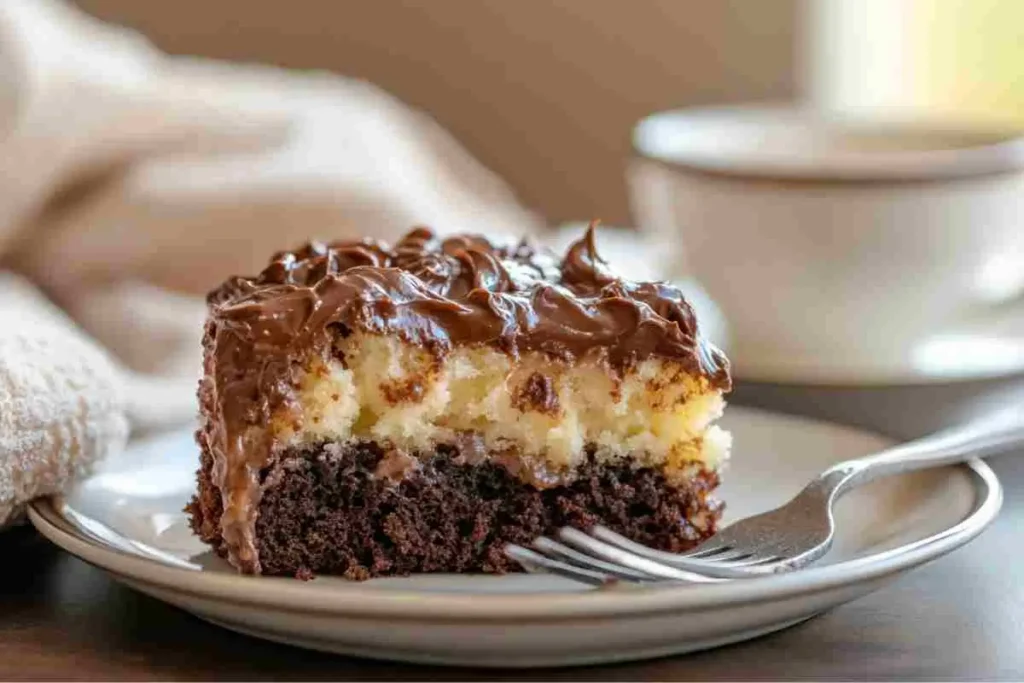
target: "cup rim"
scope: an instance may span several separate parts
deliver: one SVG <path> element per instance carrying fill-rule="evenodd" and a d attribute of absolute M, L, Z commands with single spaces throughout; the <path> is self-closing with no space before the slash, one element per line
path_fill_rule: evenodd
<path fill-rule="evenodd" d="M 893 118 L 872 121 L 847 119 L 798 105 L 769 103 L 676 109 L 656 112 L 640 120 L 633 129 L 633 148 L 640 156 L 683 169 L 719 175 L 776 179 L 840 181 L 914 181 L 964 178 L 1024 171 L 1024 135 L 1023 131 L 977 125 L 951 125 Z M 857 132 L 885 131 L 892 135 L 938 136 L 973 140 L 973 144 L 927 149 L 911 149 L 858 151 L 830 148 L 826 141 Z M 770 134 L 783 138 L 787 142 L 773 147 L 764 144 Z"/>

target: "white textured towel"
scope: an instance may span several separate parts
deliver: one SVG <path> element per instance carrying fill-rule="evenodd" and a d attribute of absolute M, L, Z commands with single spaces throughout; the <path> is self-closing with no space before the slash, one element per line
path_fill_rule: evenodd
<path fill-rule="evenodd" d="M 56 0 L 0 0 L 0 262 L 27 279 L 0 278 L 0 430 L 0 520 L 27 497 L 59 489 L 76 473 L 125 441 L 125 415 L 137 430 L 186 421 L 193 415 L 203 306 L 200 296 L 230 273 L 254 272 L 273 251 L 316 237 L 335 238 L 371 233 L 391 238 L 417 223 L 445 231 L 526 232 L 540 229 L 540 222 L 516 202 L 510 191 L 431 120 L 370 85 L 327 74 L 301 74 L 162 55 L 133 33 L 103 24 Z M 69 314 L 69 320 L 30 291 L 30 281 Z"/>
<path fill-rule="evenodd" d="M 124 408 L 122 378 L 105 353 L 77 331 L 73 323 L 38 294 L 29 284 L 11 275 L 0 275 L 0 448 L 0 524 L 9 520 L 22 503 L 36 496 L 60 492 L 70 481 L 88 470 L 94 461 L 122 448 L 129 433 Z"/>

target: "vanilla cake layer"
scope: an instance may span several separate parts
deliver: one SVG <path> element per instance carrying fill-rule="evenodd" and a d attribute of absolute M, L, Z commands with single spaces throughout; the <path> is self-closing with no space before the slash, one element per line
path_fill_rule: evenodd
<path fill-rule="evenodd" d="M 422 347 L 370 333 L 354 333 L 335 340 L 332 359 L 311 361 L 293 401 L 277 413 L 272 425 L 277 439 L 292 446 L 319 443 L 378 442 L 411 453 L 430 453 L 440 444 L 467 444 L 467 435 L 476 440 L 482 458 L 494 454 L 524 460 L 524 472 L 569 476 L 590 450 L 598 462 L 608 463 L 628 458 L 638 465 L 661 468 L 670 480 L 690 473 L 695 465 L 716 471 L 729 455 L 730 435 L 713 424 L 725 407 L 721 392 L 668 359 L 648 359 L 627 370 L 611 370 L 605 362 L 584 358 L 570 364 L 536 353 L 515 358 L 487 346 L 459 347 L 440 360 Z"/>

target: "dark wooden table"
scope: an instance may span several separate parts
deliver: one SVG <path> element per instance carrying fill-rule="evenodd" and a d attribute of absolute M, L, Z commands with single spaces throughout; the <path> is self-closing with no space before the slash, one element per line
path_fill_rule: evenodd
<path fill-rule="evenodd" d="M 903 577 L 885 589 L 785 631 L 745 643 L 693 655 L 583 670 L 499 671 L 448 669 L 375 662 L 315 653 L 252 639 L 209 625 L 181 611 L 114 583 L 102 572 L 54 548 L 28 527 L 0 535 L 3 608 L 0 619 L 0 679 L 364 679 L 817 679 L 1024 679 L 1024 486 L 1024 456 L 1008 454 L 990 461 L 1007 489 L 1005 508 L 996 523 L 971 545 Z M 734 393 L 733 401 L 849 423 L 903 438 L 918 435 L 1008 400 L 1024 400 L 1024 378 L 933 387 L 869 389 L 817 389 L 745 384 Z"/>

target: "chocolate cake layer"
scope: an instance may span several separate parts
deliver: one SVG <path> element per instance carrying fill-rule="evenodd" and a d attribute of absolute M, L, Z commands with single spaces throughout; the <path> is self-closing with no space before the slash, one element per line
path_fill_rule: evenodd
<path fill-rule="evenodd" d="M 436 453 L 415 458 L 383 451 L 374 444 L 340 445 L 324 444 L 283 453 L 273 466 L 260 475 L 264 491 L 255 528 L 262 573 L 308 578 L 317 573 L 339 574 L 354 579 L 425 572 L 505 572 L 517 568 L 501 551 L 508 542 L 525 544 L 566 524 L 584 528 L 601 523 L 644 545 L 672 551 L 685 551 L 714 533 L 722 507 L 710 494 L 718 482 L 717 474 L 704 470 L 682 484 L 669 485 L 656 469 L 586 462 L 573 483 L 541 490 L 529 485 L 497 463 L 466 464 L 452 448 L 440 446 Z M 195 531 L 224 557 L 228 551 L 219 530 L 220 497 L 211 479 L 211 460 L 205 457 L 199 477 L 199 492 L 189 507 Z"/>

